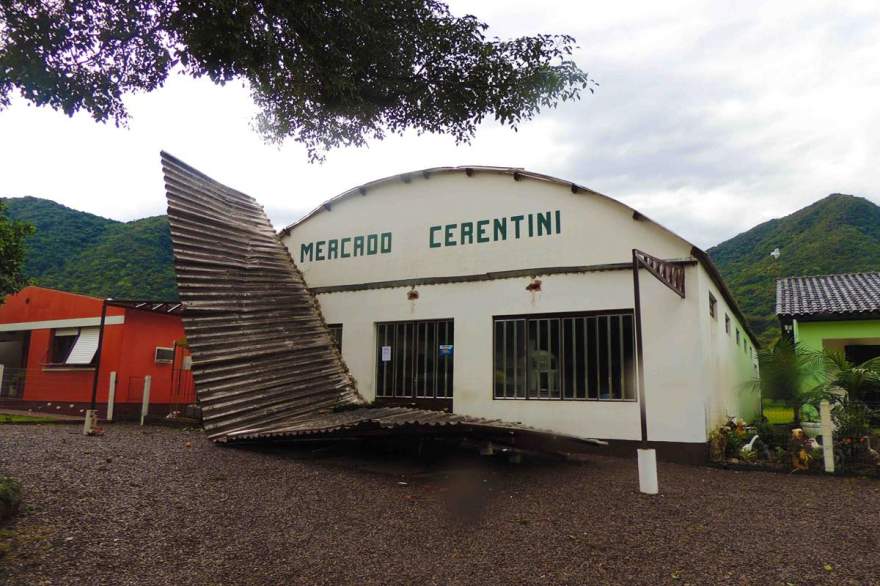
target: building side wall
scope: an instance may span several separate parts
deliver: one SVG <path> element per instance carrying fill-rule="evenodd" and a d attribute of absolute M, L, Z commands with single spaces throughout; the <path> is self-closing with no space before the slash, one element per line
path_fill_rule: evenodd
<path fill-rule="evenodd" d="M 151 376 L 151 387 L 150 402 L 160 404 L 175 402 L 172 392 L 173 365 L 169 363 L 155 363 L 154 354 L 156 346 L 171 348 L 175 342 L 183 340 L 185 336 L 181 319 L 177 316 L 165 315 L 127 309 L 126 322 L 119 350 L 120 354 L 117 366 L 117 396 L 122 403 L 130 399 L 140 403 L 144 376 Z M 110 368 L 101 367 L 102 388 L 108 388 Z M 191 379 L 191 371 L 186 371 L 183 376 Z"/>
<path fill-rule="evenodd" d="M 880 344 L 880 320 L 853 320 L 851 321 L 828 321 L 812 322 L 798 321 L 797 328 L 797 342 L 812 351 L 821 351 L 825 349 L 843 351 L 843 346 L 851 344 Z"/>
<path fill-rule="evenodd" d="M 753 384 L 758 374 L 757 361 L 757 348 L 748 336 L 744 327 L 704 269 L 699 267 L 698 285 L 693 292 L 699 299 L 698 315 L 702 345 L 703 390 L 709 431 L 727 422 L 730 417 L 741 418 L 749 422 L 761 415 L 761 393 Z M 716 310 L 714 319 L 710 314 L 710 293 L 716 301 Z M 729 333 L 725 326 L 726 315 L 730 318 Z M 739 332 L 739 343 L 737 343 L 737 332 Z"/>

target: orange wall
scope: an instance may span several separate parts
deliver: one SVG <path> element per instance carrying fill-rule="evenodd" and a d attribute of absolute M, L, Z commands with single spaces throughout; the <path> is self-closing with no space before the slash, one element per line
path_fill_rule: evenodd
<path fill-rule="evenodd" d="M 180 396 L 171 396 L 172 364 L 155 364 L 154 353 L 156 346 L 170 347 L 185 337 L 181 317 L 108 306 L 108 315 L 125 315 L 125 324 L 105 325 L 98 382 L 97 403 L 107 403 L 110 373 L 117 372 L 116 403 L 141 402 L 144 377 L 151 376 L 150 405 L 180 402 Z M 23 400 L 54 402 L 63 408 L 68 404 L 90 402 L 94 369 L 73 369 L 43 368 L 48 356 L 52 329 L 34 329 L 31 333 Z M 103 300 L 37 287 L 29 287 L 7 298 L 0 308 L 0 323 L 10 323 L 100 317 Z M 193 389 L 190 371 L 183 373 L 182 388 Z M 187 350 L 179 349 L 177 355 L 177 369 Z"/>

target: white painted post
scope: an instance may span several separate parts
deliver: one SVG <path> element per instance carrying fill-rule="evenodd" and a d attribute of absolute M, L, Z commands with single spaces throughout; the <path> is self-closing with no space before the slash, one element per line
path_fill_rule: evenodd
<path fill-rule="evenodd" d="M 110 372 L 108 395 L 107 410 L 107 415 L 106 417 L 107 421 L 112 421 L 114 412 L 115 396 L 116 382 L 117 374 L 114 370 Z"/>
<path fill-rule="evenodd" d="M 89 409 L 85 411 L 85 414 L 83 432 L 84 435 L 92 435 L 95 431 L 97 427 L 97 410 Z"/>
<path fill-rule="evenodd" d="M 640 492 L 653 495 L 658 494 L 659 490 L 658 485 L 658 480 L 656 456 L 656 451 L 653 449 L 640 449 L 637 450 L 638 454 L 638 464 Z"/>
<path fill-rule="evenodd" d="M 833 442 L 833 426 L 831 416 L 831 408 L 828 400 L 822 400 L 820 403 L 820 416 L 822 440 L 824 466 L 826 473 L 835 473 L 835 468 Z"/>
<path fill-rule="evenodd" d="M 145 376 L 144 382 L 143 395 L 140 425 L 143 425 L 146 416 L 148 412 L 149 398 L 151 382 L 151 376 L 147 375 L 149 376 Z"/>

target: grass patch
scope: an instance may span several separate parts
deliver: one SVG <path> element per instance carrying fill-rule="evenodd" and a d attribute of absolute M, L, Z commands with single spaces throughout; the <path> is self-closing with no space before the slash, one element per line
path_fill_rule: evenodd
<path fill-rule="evenodd" d="M 791 424 L 794 420 L 794 416 L 793 409 L 777 403 L 769 401 L 765 401 L 763 408 L 763 414 L 767 419 L 769 423 L 774 425 L 785 424 Z"/>
<path fill-rule="evenodd" d="M 54 423 L 56 420 L 52 418 L 46 417 L 24 415 L 12 414 L 0 414 L 0 424 L 29 424 L 50 423 Z"/>

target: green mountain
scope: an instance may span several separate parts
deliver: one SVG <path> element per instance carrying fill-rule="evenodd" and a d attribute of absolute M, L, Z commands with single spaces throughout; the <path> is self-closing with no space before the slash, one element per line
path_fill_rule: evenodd
<path fill-rule="evenodd" d="M 707 251 L 717 265 L 750 323 L 765 344 L 779 335 L 775 314 L 775 280 L 780 277 L 880 270 L 880 207 L 865 198 L 841 194 L 832 194 L 786 217 L 768 221 L 714 247 Z M 776 260 L 769 254 L 777 247 L 781 253 Z"/>
<path fill-rule="evenodd" d="M 164 215 L 123 223 L 68 208 L 49 200 L 31 197 L 5 199 L 9 216 L 15 219 L 27 221 L 36 226 L 36 233 L 27 240 L 28 249 L 25 265 L 25 274 L 37 285 L 101 297 L 177 300 L 169 226 Z"/>
<path fill-rule="evenodd" d="M 776 277 L 880 270 L 880 207 L 864 198 L 840 194 L 833 194 L 788 216 L 763 223 L 708 250 L 737 299 L 754 329 L 765 343 L 779 335 L 774 313 Z M 97 296 L 166 300 L 177 299 L 169 228 L 165 215 L 124 223 L 74 210 L 45 199 L 24 197 L 5 200 L 10 217 L 31 222 L 37 231 L 29 240 L 25 271 L 35 284 Z M 778 260 L 769 255 L 776 247 L 781 251 Z"/>

